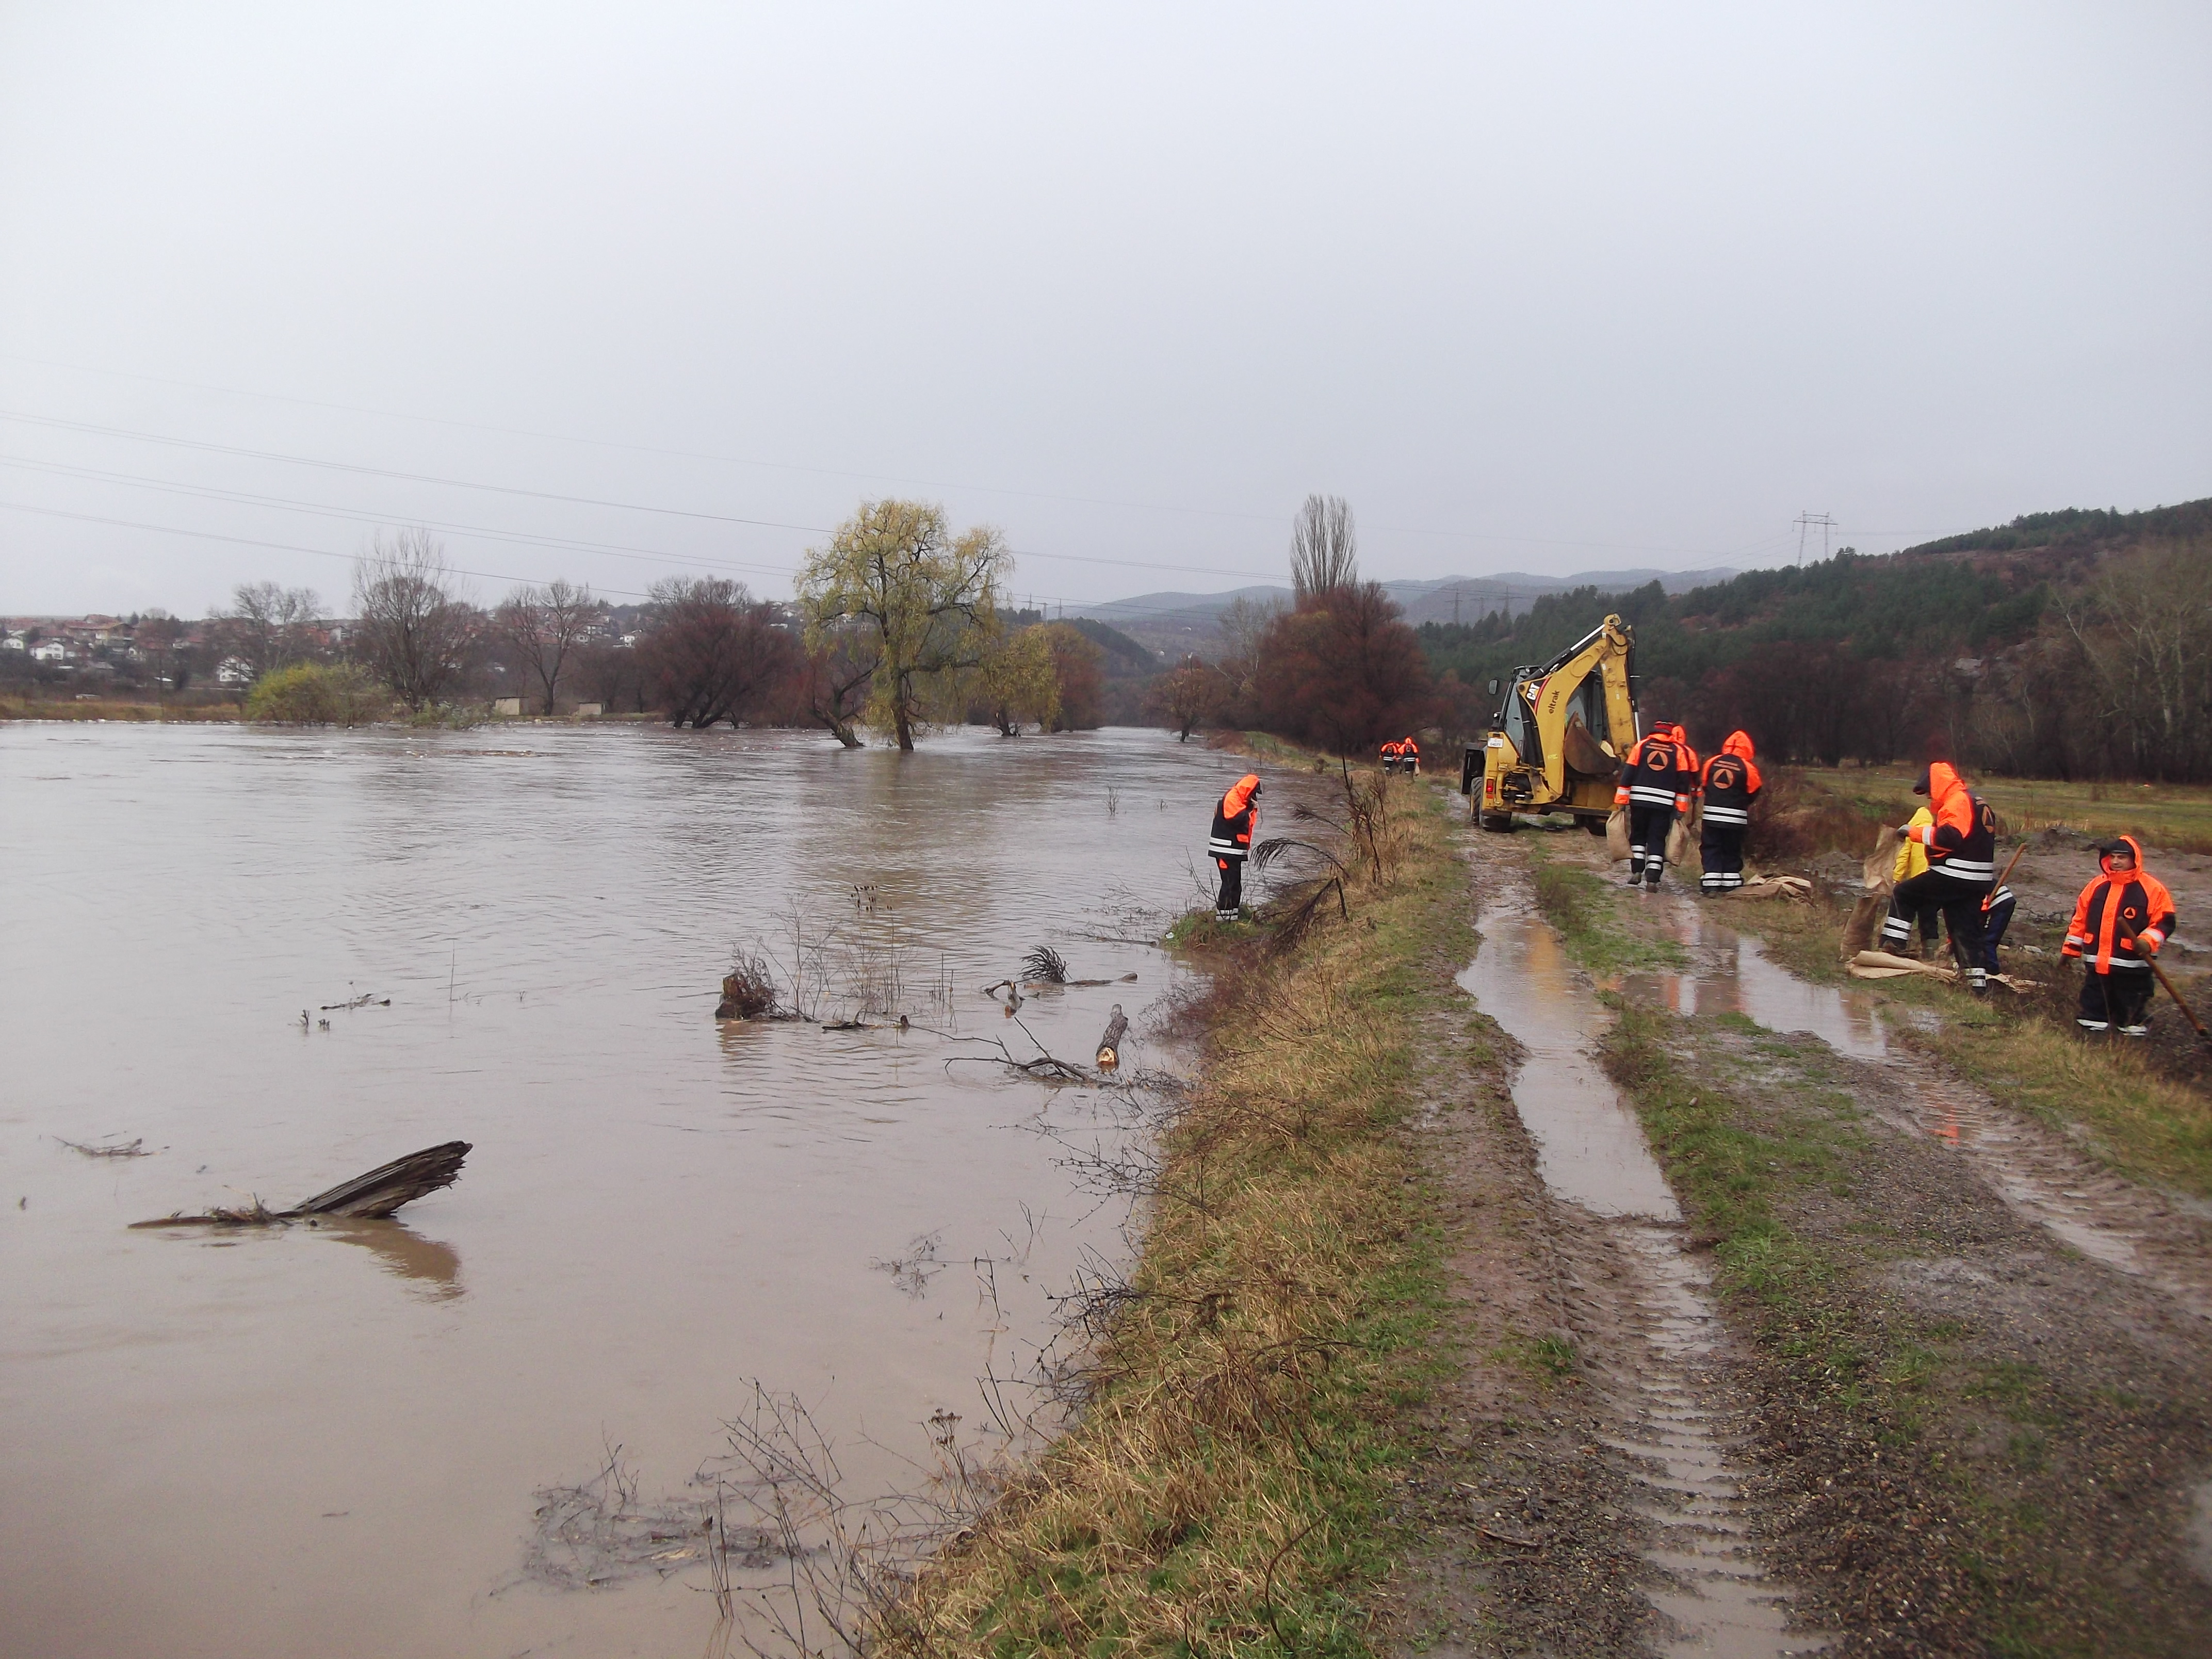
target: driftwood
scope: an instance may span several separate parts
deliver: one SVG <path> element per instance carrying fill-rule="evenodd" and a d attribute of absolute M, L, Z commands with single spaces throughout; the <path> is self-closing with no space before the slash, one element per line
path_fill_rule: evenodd
<path fill-rule="evenodd" d="M 152 1156 L 143 1149 L 143 1136 L 127 1143 L 98 1146 L 77 1143 L 56 1135 L 55 1139 L 62 1146 L 89 1158 L 129 1158 Z"/>
<path fill-rule="evenodd" d="M 217 1209 L 191 1217 L 179 1213 L 132 1224 L 141 1228 L 196 1224 L 232 1226 L 288 1224 L 293 1221 L 324 1216 L 350 1218 L 385 1218 L 411 1200 L 454 1183 L 471 1144 L 456 1140 L 420 1151 L 376 1168 L 316 1195 L 286 1211 L 271 1212 L 258 1200 L 240 1209 Z"/>
<path fill-rule="evenodd" d="M 1109 1020 L 1099 1041 L 1096 1054 L 1096 1063 L 1102 1071 L 1113 1071 L 1119 1066 L 1119 1048 L 1126 1036 L 1129 1024 L 1119 1003 L 1112 1006 Z"/>

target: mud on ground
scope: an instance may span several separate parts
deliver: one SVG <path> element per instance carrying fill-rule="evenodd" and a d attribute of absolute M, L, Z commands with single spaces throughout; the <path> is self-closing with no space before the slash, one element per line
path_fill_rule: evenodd
<path fill-rule="evenodd" d="M 1725 1115 L 1708 1144 L 1735 1147 L 1765 1209 L 1754 1233 L 1700 1206 L 1693 1171 L 1671 1167 L 1714 1261 L 1731 1345 L 1722 1382 L 1745 1435 L 1748 1523 L 1759 1559 L 1790 1592 L 1798 1624 L 1820 1626 L 1840 1654 L 2200 1653 L 2212 1623 L 2212 1325 L 2195 1311 L 2194 1287 L 2212 1279 L 2202 1220 L 2098 1175 L 2063 1139 L 2021 1118 L 2005 1127 L 2027 1162 L 2008 1175 L 1899 1109 L 1900 1073 L 1941 1071 L 1924 1054 L 1873 1063 L 1841 1058 L 1813 1036 L 1767 1033 L 1739 1015 L 1686 1019 L 1645 1015 L 1630 1079 L 1646 1111 L 1700 1103 Z M 1607 1231 L 1546 1194 L 1510 1097 L 1513 1047 L 1478 1014 L 1466 1032 L 1439 1030 L 1424 1146 L 1456 1249 L 1463 1368 L 1437 1402 L 1435 1451 L 1406 1487 L 1406 1515 L 1431 1540 L 1407 1562 L 1390 1613 L 1401 1646 L 1449 1653 L 1632 1653 L 1670 1643 L 1638 1466 L 1611 1445 L 1625 1426 L 1607 1377 L 1640 1357 L 1634 1310 L 1621 1307 Z M 2053 1214 L 2145 1216 L 2143 1273 L 2118 1272 L 2130 1240 L 2074 1249 L 2023 1196 L 2022 1180 L 2051 1188 Z M 1482 840 L 1478 866 L 1518 875 L 1539 848 L 1584 862 L 1581 836 Z M 2006 1109 L 1957 1077 L 1932 1077 L 1938 1093 L 2000 1118 Z"/>
<path fill-rule="evenodd" d="M 1454 1301 L 1449 1335 L 1459 1364 L 1435 1389 L 1425 1408 L 1428 1452 L 1405 1480 L 1397 1518 L 1420 1543 L 1409 1554 L 1381 1610 L 1384 1650 L 1447 1655 L 1610 1655 L 1643 1651 L 1655 1621 L 1643 1589 L 1658 1577 L 1641 1555 L 1650 1528 L 1635 1511 L 1632 1484 L 1601 1443 L 1616 1425 L 1576 1360 L 1587 1334 L 1577 1329 L 1568 1303 L 1577 1280 L 1601 1275 L 1594 1228 L 1547 1195 L 1509 1091 L 1516 1045 L 1486 1016 L 1432 1018 L 1418 1140 L 1437 1199 L 1437 1222 L 1447 1232 Z"/>

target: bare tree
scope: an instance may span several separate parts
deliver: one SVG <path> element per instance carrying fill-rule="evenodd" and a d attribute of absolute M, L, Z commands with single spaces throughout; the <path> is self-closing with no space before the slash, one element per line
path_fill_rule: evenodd
<path fill-rule="evenodd" d="M 416 529 L 379 535 L 356 564 L 354 591 L 360 653 L 374 672 L 412 710 L 438 701 L 461 674 L 478 613 L 457 591 L 440 544 L 425 531 Z"/>
<path fill-rule="evenodd" d="M 1356 541 L 1352 509 L 1342 497 L 1309 495 L 1294 521 L 1291 550 L 1291 565 L 1296 601 L 1301 607 L 1358 585 Z"/>
<path fill-rule="evenodd" d="M 515 665 L 537 682 L 544 715 L 554 714 L 556 694 L 565 664 L 578 645 L 589 635 L 600 609 L 587 587 L 557 580 L 543 587 L 525 586 L 500 605 L 494 623 Z"/>
<path fill-rule="evenodd" d="M 653 622 L 639 648 L 645 681 L 672 725 L 702 729 L 725 720 L 734 725 L 755 711 L 769 688 L 787 670 L 797 646 L 788 631 L 775 625 L 773 606 L 753 600 L 743 584 L 720 577 L 665 578 L 652 586 Z"/>
<path fill-rule="evenodd" d="M 310 588 L 285 589 L 272 581 L 239 584 L 234 590 L 232 606 L 215 614 L 223 649 L 246 664 L 254 680 L 307 655 L 306 629 L 318 619 L 323 606 L 319 596 Z"/>

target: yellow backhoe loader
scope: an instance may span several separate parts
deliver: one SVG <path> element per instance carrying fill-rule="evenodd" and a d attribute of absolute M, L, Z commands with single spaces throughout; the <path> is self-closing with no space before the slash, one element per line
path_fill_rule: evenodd
<path fill-rule="evenodd" d="M 1597 629 L 1549 665 L 1516 668 L 1508 681 L 1491 680 L 1489 691 L 1502 697 L 1486 744 L 1466 747 L 1461 793 L 1470 795 L 1476 820 L 1485 830 L 1510 831 L 1516 813 L 1571 812 L 1591 834 L 1601 834 L 1612 810 L 1620 758 L 1640 737 L 1632 672 L 1633 630 L 1618 617 L 1608 615 Z"/>

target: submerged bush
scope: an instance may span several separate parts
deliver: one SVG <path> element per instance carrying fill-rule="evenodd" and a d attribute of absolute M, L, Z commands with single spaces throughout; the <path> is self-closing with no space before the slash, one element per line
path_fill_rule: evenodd
<path fill-rule="evenodd" d="M 365 670 L 352 665 L 298 664 L 266 674 L 251 689 L 244 708 L 248 720 L 263 722 L 351 726 L 374 720 L 385 710 L 386 700 Z"/>

